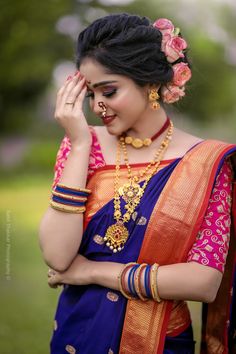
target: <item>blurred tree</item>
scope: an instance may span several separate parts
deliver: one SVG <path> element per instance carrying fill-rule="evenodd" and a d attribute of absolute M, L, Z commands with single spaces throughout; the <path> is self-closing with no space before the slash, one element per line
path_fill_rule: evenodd
<path fill-rule="evenodd" d="M 33 122 L 33 126 L 38 132 L 38 124 L 35 109 L 37 100 L 44 93 L 51 82 L 52 72 L 58 61 L 69 60 L 73 61 L 76 34 L 69 33 L 68 27 L 72 26 L 73 19 L 78 18 L 82 25 L 87 25 L 95 19 L 108 13 L 121 12 L 137 13 L 148 17 L 152 20 L 162 17 L 167 17 L 180 26 L 183 34 L 189 44 L 192 67 L 193 77 L 188 86 L 186 98 L 176 105 L 177 110 L 199 123 L 214 121 L 219 117 L 232 116 L 236 111 L 236 102 L 234 96 L 234 88 L 236 84 L 236 76 L 235 71 L 236 59 L 232 61 L 229 57 L 236 46 L 235 12 L 229 0 L 221 3 L 210 0 L 206 3 L 201 0 L 190 1 L 184 0 L 175 1 L 171 0 L 150 0 L 146 2 L 142 0 L 67 0 L 50 0 L 40 3 L 35 0 L 1 0 L 0 27 L 0 57 L 1 61 L 0 74 L 0 96 L 1 134 L 12 132 L 26 133 L 28 126 L 31 133 L 33 127 L 28 123 Z M 64 18 L 63 24 L 65 31 L 56 32 L 55 27 Z M 89 120 L 93 121 L 92 115 L 88 112 Z M 45 123 L 49 126 L 48 122 L 43 122 L 43 128 L 45 132 Z M 201 10 L 204 4 L 204 17 Z"/>
<path fill-rule="evenodd" d="M 234 0 L 222 1 L 208 0 L 207 2 L 203 0 L 181 0 L 177 1 L 173 0 L 150 0 L 144 4 L 144 0 L 137 0 L 126 7 L 127 11 L 133 13 L 137 13 L 148 17 L 152 20 L 163 17 L 171 19 L 175 25 L 180 27 L 184 37 L 187 40 L 189 48 L 189 57 L 192 64 L 192 78 L 187 87 L 187 93 L 184 99 L 177 103 L 175 107 L 188 117 L 196 122 L 200 125 L 207 124 L 230 117 L 233 124 L 236 111 L 235 88 L 236 84 L 236 29 L 235 25 L 236 13 L 236 8 Z"/>
<path fill-rule="evenodd" d="M 39 2 L 35 0 L 7 0 L 1 2 L 0 27 L 0 60 L 1 64 L 0 73 L 0 105 L 1 127 L 1 135 L 14 131 L 20 133 L 25 132 L 34 115 L 35 104 L 37 99 L 44 91 L 49 82 L 49 78 L 56 60 L 66 57 L 71 57 L 72 47 L 69 37 L 55 32 L 55 24 L 59 17 L 73 10 L 74 1 L 70 0 L 65 1 L 61 0 L 51 0 Z"/>

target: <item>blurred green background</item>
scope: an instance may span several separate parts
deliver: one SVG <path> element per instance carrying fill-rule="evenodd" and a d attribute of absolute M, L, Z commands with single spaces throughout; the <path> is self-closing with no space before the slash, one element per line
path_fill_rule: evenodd
<path fill-rule="evenodd" d="M 86 0 L 50 0 L 39 2 L 35 0 L 2 0 L 0 17 L 0 166 L 1 196 L 0 200 L 1 240 L 1 287 L 0 354 L 42 354 L 49 353 L 49 342 L 57 299 L 60 290 L 53 290 L 47 287 L 47 268 L 43 263 L 38 244 L 38 225 L 47 206 L 50 193 L 55 157 L 63 132 L 53 119 L 53 113 L 56 92 L 67 76 L 75 70 L 74 61 L 74 50 L 78 33 L 88 24 L 98 17 L 114 12 L 130 12 L 147 16 L 152 20 L 161 17 L 171 18 L 189 43 L 189 54 L 192 64 L 193 77 L 189 85 L 186 98 L 168 112 L 178 127 L 203 137 L 217 138 L 235 143 L 236 122 L 235 118 L 236 108 L 235 92 L 236 82 L 236 4 L 234 0 L 148 0 L 102 0 L 98 1 Z M 191 304 L 196 333 L 199 334 L 199 304 Z M 86 107 L 88 120 L 92 124 L 99 124 Z"/>

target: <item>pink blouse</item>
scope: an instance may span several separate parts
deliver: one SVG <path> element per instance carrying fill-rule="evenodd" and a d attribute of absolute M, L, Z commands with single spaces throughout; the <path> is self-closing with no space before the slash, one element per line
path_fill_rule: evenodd
<path fill-rule="evenodd" d="M 205 217 L 197 236 L 195 243 L 189 252 L 187 262 L 191 262 L 193 261 L 216 269 L 223 273 L 229 246 L 230 229 L 231 219 L 230 212 L 231 214 L 232 172 L 229 162 L 224 162 L 218 175 L 213 189 L 211 195 Z M 105 162 L 102 153 L 101 148 L 94 129 L 90 126 L 90 130 L 92 135 L 92 143 L 89 161 L 88 176 L 88 180 L 93 174 L 97 168 L 105 166 Z M 71 148 L 70 140 L 65 136 L 60 146 L 56 159 L 53 187 L 59 182 L 64 166 Z"/>

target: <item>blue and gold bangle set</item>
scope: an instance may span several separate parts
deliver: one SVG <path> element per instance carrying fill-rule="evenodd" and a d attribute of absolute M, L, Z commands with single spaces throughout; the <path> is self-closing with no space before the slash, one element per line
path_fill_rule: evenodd
<path fill-rule="evenodd" d="M 122 294 L 128 299 L 139 299 L 143 301 L 147 301 L 149 299 L 153 299 L 154 301 L 161 302 L 161 299 L 158 292 L 158 286 L 157 275 L 159 266 L 156 262 L 152 265 L 147 265 L 146 263 L 140 264 L 132 262 L 125 265 L 118 277 L 119 283 L 119 289 Z"/>
<path fill-rule="evenodd" d="M 89 195 L 91 192 L 90 190 L 81 188 L 76 188 L 68 187 L 62 184 L 57 184 L 55 188 L 52 192 L 52 194 L 50 202 L 51 207 L 57 210 L 70 213 L 81 213 L 85 212 L 86 208 L 85 206 Z"/>

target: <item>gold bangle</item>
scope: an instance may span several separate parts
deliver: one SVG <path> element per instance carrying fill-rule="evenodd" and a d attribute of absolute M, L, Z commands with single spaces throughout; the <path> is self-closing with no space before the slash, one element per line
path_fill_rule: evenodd
<path fill-rule="evenodd" d="M 123 277 L 124 277 L 129 267 L 130 268 L 132 266 L 138 264 L 134 262 L 130 262 L 130 263 L 125 264 L 124 268 L 121 271 L 118 277 L 119 286 L 119 290 L 122 294 L 123 296 L 129 300 L 135 299 L 126 292 L 125 292 L 124 288 L 122 284 Z"/>
<path fill-rule="evenodd" d="M 158 278 L 157 280 L 158 276 L 159 266 L 161 265 L 158 265 L 156 272 L 156 296 L 157 302 L 161 302 L 162 300 L 160 297 L 158 290 Z"/>
<path fill-rule="evenodd" d="M 83 213 L 87 210 L 86 209 L 85 207 L 76 207 L 64 205 L 61 204 L 50 200 L 50 206 L 54 209 L 64 212 L 71 213 L 76 213 L 78 214 Z"/>
<path fill-rule="evenodd" d="M 154 263 L 151 268 L 150 275 L 150 283 L 151 293 L 154 301 L 161 302 L 161 300 L 157 292 L 157 272 L 159 265 L 160 264 Z"/>
<path fill-rule="evenodd" d="M 157 264 L 155 263 L 151 266 L 150 275 L 150 288 L 153 300 L 155 300 L 155 269 Z"/>
<path fill-rule="evenodd" d="M 69 189 L 80 192 L 84 192 L 90 194 L 91 192 L 91 190 L 85 188 L 81 188 L 75 187 L 77 188 L 73 187 L 70 187 L 60 183 L 59 183 L 56 185 L 62 188 Z"/>
<path fill-rule="evenodd" d="M 72 200 L 78 201 L 85 202 L 87 201 L 87 197 L 74 196 L 65 194 L 63 193 L 57 192 L 53 190 L 52 193 L 53 195 L 67 199 Z"/>
<path fill-rule="evenodd" d="M 145 298 L 142 294 L 140 288 L 141 276 L 141 272 L 143 268 L 147 266 L 147 265 L 148 264 L 144 263 L 140 265 L 135 272 L 134 281 L 135 290 L 137 294 L 142 301 L 147 301 L 148 299 L 149 298 Z"/>

